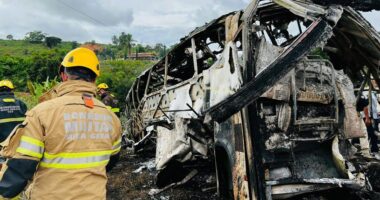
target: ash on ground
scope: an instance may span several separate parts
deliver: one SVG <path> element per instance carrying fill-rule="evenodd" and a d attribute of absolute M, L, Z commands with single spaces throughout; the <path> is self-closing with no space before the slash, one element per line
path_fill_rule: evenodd
<path fill-rule="evenodd" d="M 214 200 L 218 199 L 216 193 L 216 180 L 214 163 L 207 161 L 195 164 L 190 164 L 183 168 L 189 168 L 189 171 L 196 169 L 198 172 L 194 177 L 185 184 L 169 188 L 155 195 L 149 195 L 154 191 L 160 190 L 159 189 L 156 184 L 157 171 L 156 171 L 154 163 L 154 153 L 133 154 L 131 151 L 124 150 L 121 154 L 120 160 L 113 170 L 108 174 L 107 195 L 107 199 L 112 200 L 122 200 L 126 199 L 143 200 L 149 199 L 156 200 L 174 200 L 178 199 L 185 200 Z"/>

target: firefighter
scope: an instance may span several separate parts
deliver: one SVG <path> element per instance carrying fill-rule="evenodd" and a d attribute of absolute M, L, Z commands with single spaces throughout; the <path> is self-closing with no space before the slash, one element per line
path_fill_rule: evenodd
<path fill-rule="evenodd" d="M 8 136 L 14 128 L 17 125 L 23 122 L 25 118 L 25 114 L 27 110 L 25 103 L 20 100 L 15 98 L 13 91 L 14 90 L 14 86 L 12 82 L 8 80 L 2 80 L 0 83 L 0 142 L 3 142 Z"/>
<path fill-rule="evenodd" d="M 118 100 L 108 91 L 109 87 L 106 83 L 102 83 L 97 86 L 97 93 L 101 100 L 108 108 L 109 109 L 113 112 L 119 116 L 120 110 L 118 107 Z"/>
<path fill-rule="evenodd" d="M 19 194 L 33 177 L 26 196 L 30 199 L 46 200 L 55 199 L 79 199 L 83 200 L 106 199 L 106 184 L 107 180 L 106 171 L 110 170 L 118 159 L 121 143 L 121 124 L 116 115 L 108 110 L 104 104 L 95 98 L 96 92 L 95 81 L 100 72 L 98 59 L 92 50 L 84 48 L 76 48 L 68 53 L 62 61 L 60 69 L 60 76 L 63 82 L 55 88 L 57 97 L 39 104 L 26 114 L 26 119 L 13 135 L 1 154 L 10 157 L 7 161 L 5 166 L 0 174 L 0 196 L 11 198 Z"/>

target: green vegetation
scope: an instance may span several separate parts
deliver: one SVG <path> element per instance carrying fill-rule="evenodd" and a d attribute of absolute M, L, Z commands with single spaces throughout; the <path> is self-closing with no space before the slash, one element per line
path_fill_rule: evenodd
<path fill-rule="evenodd" d="M 51 36 L 49 37 L 45 37 L 45 43 L 47 47 L 52 48 L 56 46 L 62 42 L 62 40 L 60 38 Z"/>
<path fill-rule="evenodd" d="M 133 41 L 134 41 L 131 34 L 127 34 L 124 32 L 122 32 L 118 37 L 114 35 L 112 38 L 112 40 L 113 44 L 119 48 L 123 53 L 123 58 L 125 59 L 129 57 L 127 56 L 131 54 Z"/>
<path fill-rule="evenodd" d="M 41 31 L 31 31 L 33 32 L 28 32 L 25 37 L 24 40 L 29 42 L 32 43 L 42 43 L 46 36 L 46 34 Z"/>
<path fill-rule="evenodd" d="M 110 88 L 110 90 L 119 100 L 121 108 L 125 107 L 125 98 L 130 88 L 138 75 L 153 64 L 153 62 L 146 61 L 132 60 L 119 60 L 115 61 L 103 61 L 101 64 L 101 74 L 96 83 L 106 83 Z"/>
<path fill-rule="evenodd" d="M 58 68 L 65 54 L 69 51 L 81 45 L 76 42 L 64 42 L 59 38 L 52 36 L 48 36 L 40 31 L 34 31 L 26 34 L 25 40 L 13 40 L 13 35 L 8 35 L 6 40 L 0 39 L 0 79 L 11 79 L 16 88 L 16 95 L 27 103 L 29 109 L 35 106 L 38 102 L 38 98 L 46 91 L 52 87 L 57 83 Z M 104 45 L 92 41 L 84 44 L 88 48 L 92 48 L 98 55 L 101 60 L 101 76 L 98 78 L 97 83 L 105 82 L 109 85 L 112 93 L 118 98 L 122 109 L 125 104 L 125 98 L 129 89 L 139 74 L 154 63 L 149 61 L 129 60 L 114 60 L 117 59 L 123 59 L 136 52 L 147 52 L 152 53 L 158 56 L 164 56 L 166 48 L 163 44 L 157 44 L 152 47 L 148 45 L 135 44 L 131 34 L 122 33 L 120 36 L 114 36 L 114 44 Z"/>
<path fill-rule="evenodd" d="M 55 49 L 60 51 L 64 51 L 66 52 L 72 49 L 72 43 L 74 42 L 63 42 L 59 44 L 52 49 L 50 49 L 43 43 L 31 43 L 24 40 L 1 40 L 0 38 L 0 56 L 24 57 L 27 56 L 38 53 L 50 52 L 50 51 Z"/>
<path fill-rule="evenodd" d="M 97 84 L 105 82 L 109 85 L 111 93 L 115 95 L 119 100 L 121 109 L 125 107 L 125 98 L 127 93 L 138 75 L 144 70 L 151 66 L 153 63 L 148 61 L 124 60 L 117 61 L 103 61 L 101 64 L 101 75 L 97 80 Z M 38 104 L 38 100 L 40 96 L 53 87 L 58 83 L 58 78 L 50 79 L 46 76 L 45 81 L 31 81 L 21 77 L 17 76 L 12 80 L 20 86 L 17 89 L 16 96 L 22 100 L 27 104 L 28 108 L 31 108 Z M 25 82 L 20 82 L 21 78 Z"/>
<path fill-rule="evenodd" d="M 38 103 L 38 98 L 45 92 L 57 84 L 57 77 L 49 81 L 49 77 L 54 77 L 57 73 L 57 66 L 60 61 L 59 57 L 52 55 L 53 59 L 48 58 L 48 54 L 45 54 L 25 60 L 8 57 L 4 57 L 7 62 L 8 70 L 1 70 L 0 77 L 6 77 L 14 82 L 17 88 L 16 88 L 18 96 L 26 102 L 30 109 Z M 101 74 L 96 83 L 106 83 L 110 86 L 110 90 L 119 100 L 122 109 L 125 105 L 125 98 L 128 91 L 138 75 L 144 70 L 154 63 L 148 61 L 128 60 L 121 60 L 117 61 L 103 61 L 101 64 Z M 42 68 L 39 73 L 38 69 L 32 70 L 37 66 L 47 66 Z M 2 57 L 0 57 L 0 68 L 5 66 L 2 62 Z M 8 76 L 3 76 L 2 72 L 9 72 Z M 32 60 L 36 60 L 33 64 Z"/>
<path fill-rule="evenodd" d="M 317 48 L 313 50 L 310 55 L 314 56 L 318 56 L 324 59 L 329 59 L 329 58 L 328 54 L 324 52 L 322 48 Z"/>
<path fill-rule="evenodd" d="M 17 98 L 21 100 L 26 104 L 28 109 L 30 110 L 32 108 L 36 105 L 38 104 L 38 99 L 37 99 L 29 93 L 23 92 L 15 92 L 16 99 Z"/>
<path fill-rule="evenodd" d="M 164 57 L 167 51 L 168 50 L 164 44 L 158 43 L 154 45 L 143 45 L 138 43 L 134 40 L 132 35 L 128 33 L 123 32 L 119 34 L 121 35 L 113 35 L 111 39 L 112 41 L 112 45 L 105 45 L 104 51 L 100 52 L 100 56 L 104 58 L 107 56 L 109 56 L 114 59 L 117 58 L 127 59 L 131 57 L 133 58 L 136 53 L 150 53 L 154 54 L 158 57 L 156 58 L 160 58 Z"/>
<path fill-rule="evenodd" d="M 57 81 L 57 78 L 51 80 L 50 81 L 48 77 L 45 81 L 41 83 L 28 81 L 27 84 L 28 90 L 29 88 L 29 93 L 23 92 L 17 92 L 15 93 L 16 97 L 24 101 L 29 109 L 34 107 L 35 106 L 39 103 L 39 97 L 41 97 L 44 93 L 48 91 L 60 82 Z"/>
<path fill-rule="evenodd" d="M 19 56 L 13 56 L 9 54 L 1 54 L 4 56 L 0 56 L 0 75 L 1 79 L 11 79 L 19 91 L 27 91 L 27 86 L 26 84 L 28 80 L 35 82 L 41 82 L 45 81 L 47 77 L 53 78 L 57 75 L 58 67 L 63 57 L 68 50 L 64 50 L 55 48 L 51 50 L 43 50 L 39 52 L 34 52 L 29 55 Z"/>

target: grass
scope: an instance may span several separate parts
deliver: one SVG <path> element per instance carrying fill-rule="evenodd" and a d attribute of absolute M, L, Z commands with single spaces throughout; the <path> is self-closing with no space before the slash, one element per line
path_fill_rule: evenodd
<path fill-rule="evenodd" d="M 21 57 L 35 53 L 39 52 L 38 53 L 51 50 L 43 43 L 32 43 L 22 40 L 4 40 L 0 39 L 0 55 L 8 55 L 17 57 Z M 52 49 L 60 49 L 67 50 L 67 51 L 71 50 L 71 42 L 62 42 L 62 43 Z"/>
<path fill-rule="evenodd" d="M 32 108 L 38 104 L 38 98 L 35 97 L 29 93 L 21 92 L 15 92 L 15 94 L 16 98 L 17 98 L 23 101 L 27 106 L 28 110 L 32 109 Z"/>

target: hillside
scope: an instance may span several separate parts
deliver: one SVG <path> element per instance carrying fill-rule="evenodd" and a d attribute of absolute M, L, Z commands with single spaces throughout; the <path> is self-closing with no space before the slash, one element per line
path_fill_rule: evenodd
<path fill-rule="evenodd" d="M 49 49 L 44 43 L 31 43 L 24 40 L 4 40 L 0 39 L 0 56 L 7 55 L 15 57 L 21 57 L 29 55 L 36 53 L 41 53 L 51 51 L 52 49 Z M 53 49 L 58 49 L 60 50 L 67 51 L 72 49 L 73 42 L 63 42 L 62 43 L 55 47 Z"/>
<path fill-rule="evenodd" d="M 42 43 L 32 43 L 22 40 L 0 40 L 0 79 L 10 79 L 16 87 L 17 95 L 27 103 L 30 109 L 37 104 L 40 95 L 51 87 L 56 84 L 55 82 L 60 80 L 58 78 L 54 79 L 57 75 L 58 67 L 64 55 L 74 47 L 82 44 L 77 44 L 73 45 L 73 42 L 62 42 L 55 47 L 50 49 Z M 119 99 L 121 109 L 123 108 L 126 94 L 136 77 L 144 70 L 154 63 L 150 61 L 130 60 L 106 60 L 100 55 L 98 55 L 101 60 L 101 74 L 96 83 L 106 82 L 110 87 L 110 91 Z M 104 49 L 109 49 L 112 45 L 95 44 Z M 103 52 L 94 51 L 100 54 Z M 49 82 L 45 83 L 46 79 Z"/>

